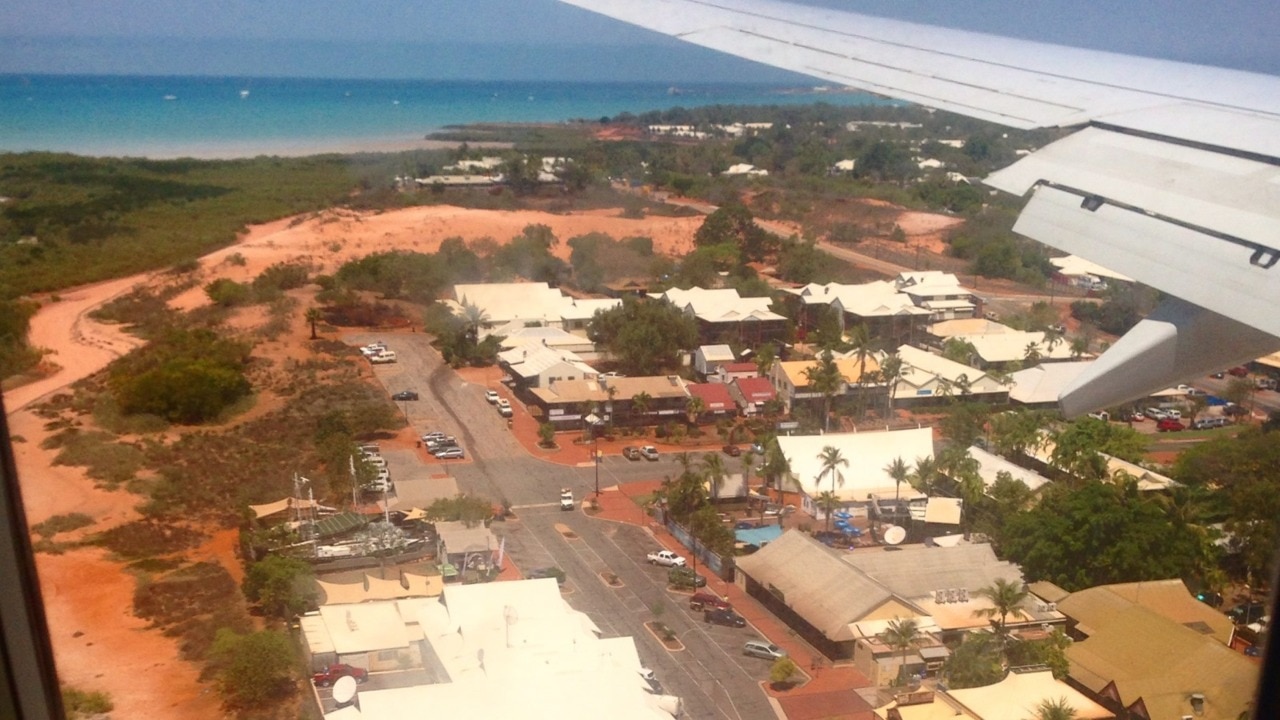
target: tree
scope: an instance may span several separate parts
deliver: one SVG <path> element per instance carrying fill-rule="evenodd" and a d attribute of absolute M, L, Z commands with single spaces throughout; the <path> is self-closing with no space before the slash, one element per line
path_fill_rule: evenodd
<path fill-rule="evenodd" d="M 241 635 L 227 628 L 221 628 L 217 632 L 210 650 L 210 665 L 216 674 L 218 686 L 231 706 L 245 708 L 263 705 L 276 698 L 287 694 L 292 690 L 295 662 L 292 644 L 288 636 L 282 632 L 266 630 Z"/>
<path fill-rule="evenodd" d="M 840 391 L 845 380 L 834 360 L 831 351 L 827 350 L 823 354 L 816 365 L 806 368 L 803 373 L 812 391 L 820 393 L 823 397 L 824 403 L 824 430 L 829 431 L 829 426 L 832 397 Z"/>
<path fill-rule="evenodd" d="M 974 595 L 985 598 L 991 602 L 991 607 L 976 609 L 973 614 L 977 617 L 988 618 L 999 641 L 1003 655 L 1008 639 L 1007 623 L 1009 615 L 1021 612 L 1020 608 L 1029 596 L 1029 592 L 1020 582 L 1014 582 L 998 577 L 992 585 L 986 586 L 975 591 Z"/>
<path fill-rule="evenodd" d="M 884 470 L 895 482 L 895 502 L 900 498 L 900 487 L 902 483 L 907 481 L 909 476 L 909 468 L 900 456 L 895 458 Z"/>
<path fill-rule="evenodd" d="M 798 670 L 795 662 L 789 657 L 781 657 L 774 661 L 770 668 L 770 681 L 775 686 L 781 686 L 787 684 L 791 678 Z"/>
<path fill-rule="evenodd" d="M 764 460 L 762 472 L 766 480 L 766 483 L 770 483 L 780 491 L 784 490 L 782 480 L 791 474 L 789 462 L 779 445 L 776 438 L 770 438 L 765 446 Z"/>
<path fill-rule="evenodd" d="M 460 493 L 452 498 L 440 498 L 434 501 L 426 510 L 427 519 L 433 521 L 460 521 L 468 528 L 476 526 L 489 519 L 493 516 L 493 505 L 491 501 L 475 496 Z"/>
<path fill-rule="evenodd" d="M 816 480 L 820 483 L 824 475 L 829 475 L 831 479 L 831 493 L 834 497 L 837 485 L 844 486 L 844 477 L 839 468 L 849 466 L 848 460 L 844 458 L 840 449 L 832 446 L 824 446 L 822 450 L 817 457 L 822 464 L 821 469 Z M 827 530 L 830 531 L 832 520 L 832 511 L 827 511 Z"/>
<path fill-rule="evenodd" d="M 552 447 L 555 442 L 555 427 L 552 423 L 548 422 L 539 425 L 538 431 L 540 443 L 543 447 Z"/>
<path fill-rule="evenodd" d="M 273 554 L 249 566 L 243 584 L 243 591 L 247 599 L 260 605 L 265 613 L 285 620 L 289 620 L 305 611 L 315 599 L 310 589 L 313 576 L 310 564 L 300 559 Z"/>
<path fill-rule="evenodd" d="M 763 344 L 757 348 L 754 360 L 758 374 L 763 377 L 768 375 L 777 356 L 776 346 L 772 342 Z"/>
<path fill-rule="evenodd" d="M 901 652 L 902 657 L 899 669 L 899 676 L 901 677 L 906 666 L 906 657 L 909 650 L 916 646 L 923 640 L 923 636 L 914 618 L 900 618 L 896 618 L 889 621 L 886 628 L 881 635 L 884 642 L 892 648 Z"/>
<path fill-rule="evenodd" d="M 860 385 L 863 383 L 866 376 L 866 359 L 871 356 L 872 349 L 869 331 L 866 325 L 860 323 L 846 330 L 847 341 L 859 364 L 858 377 L 853 380 Z"/>
<path fill-rule="evenodd" d="M 1033 720 L 1076 720 L 1077 712 L 1064 695 L 1054 699 L 1044 699 L 1036 706 Z"/>
<path fill-rule="evenodd" d="M 589 339 L 603 345 L 611 355 L 617 359 L 622 371 L 635 376 L 652 376 L 680 366 L 679 352 L 693 348 L 697 344 L 698 333 L 693 319 L 674 306 L 666 302 L 642 301 L 626 297 L 621 306 L 596 313 L 588 329 Z"/>
<path fill-rule="evenodd" d="M 646 392 L 642 391 L 632 396 L 631 401 L 631 413 L 633 417 L 638 417 L 642 419 L 648 414 L 651 407 L 652 397 Z"/>
<path fill-rule="evenodd" d="M 961 644 L 953 649 L 951 655 L 944 664 L 943 673 L 948 688 L 959 689 L 991 685 L 1001 680 L 1006 675 L 1002 665 L 1000 653 L 991 634 L 974 632 L 965 635 Z"/>
<path fill-rule="evenodd" d="M 1040 344 L 1036 342 L 1029 342 L 1024 349 L 1023 358 L 1026 367 L 1030 367 L 1036 364 L 1041 360 L 1043 356 L 1040 348 Z"/>
<path fill-rule="evenodd" d="M 722 455 L 716 452 L 707 452 L 702 459 L 702 472 L 710 484 L 711 496 L 713 500 L 719 497 L 721 487 L 727 475 L 727 471 Z"/>
<path fill-rule="evenodd" d="M 317 324 L 323 320 L 323 312 L 318 308 L 312 307 L 307 309 L 304 316 L 305 320 L 310 326 L 310 339 L 314 340 L 317 339 Z"/>
<path fill-rule="evenodd" d="M 1020 409 L 993 415 L 990 419 L 991 437 L 992 443 L 997 453 L 1007 458 L 1016 460 L 1030 449 L 1038 447 L 1043 443 L 1042 429 L 1046 423 L 1046 419 L 1040 411 Z"/>
<path fill-rule="evenodd" d="M 696 395 L 691 395 L 686 402 L 686 414 L 690 424 L 696 424 L 699 417 L 705 409 L 705 403 L 702 398 Z"/>
<path fill-rule="evenodd" d="M 893 418 L 893 400 L 896 389 L 904 373 L 909 369 L 899 356 L 889 354 L 880 364 L 881 379 L 885 382 L 887 390 L 886 399 L 886 418 Z"/>
<path fill-rule="evenodd" d="M 909 475 L 908 479 L 913 488 L 924 494 L 929 496 L 933 495 L 934 487 L 939 475 L 938 463 L 931 455 L 921 458 L 917 458 L 913 471 Z"/>
<path fill-rule="evenodd" d="M 1170 524 L 1161 506 L 1141 496 L 1134 485 L 1088 482 L 1077 488 L 1056 485 L 1046 489 L 1038 506 L 1008 516 L 1000 535 L 1001 553 L 1010 561 L 1020 565 L 1028 581 L 1048 580 L 1070 591 L 1106 584 L 1192 576 L 1201 544 L 1192 530 Z"/>
<path fill-rule="evenodd" d="M 956 337 L 952 337 L 945 341 L 942 348 L 942 353 L 943 357 L 958 363 L 967 365 L 971 364 L 978 353 L 976 347 L 969 341 Z"/>

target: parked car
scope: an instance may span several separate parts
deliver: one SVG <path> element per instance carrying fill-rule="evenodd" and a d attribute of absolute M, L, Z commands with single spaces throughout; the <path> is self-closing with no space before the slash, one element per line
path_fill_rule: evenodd
<path fill-rule="evenodd" d="M 394 351 L 385 351 L 379 354 L 369 357 L 371 364 L 385 364 L 396 363 L 397 361 L 396 355 Z"/>
<path fill-rule="evenodd" d="M 737 457 L 741 455 L 741 449 L 737 445 L 727 444 L 721 449 L 725 454 L 733 457 Z"/>
<path fill-rule="evenodd" d="M 732 610 L 726 609 L 708 609 L 704 611 L 704 622 L 708 624 L 715 624 L 740 628 L 747 626 L 744 618 Z"/>
<path fill-rule="evenodd" d="M 342 677 L 347 676 L 353 677 L 357 683 L 365 683 L 368 678 L 368 671 L 362 668 L 356 667 L 343 663 L 335 663 L 318 672 L 313 674 L 313 682 L 320 687 L 328 687 Z"/>
<path fill-rule="evenodd" d="M 1100 411 L 1096 412 L 1088 413 L 1088 417 L 1106 422 L 1110 420 L 1110 414 L 1106 411 Z"/>
<path fill-rule="evenodd" d="M 1228 422 L 1225 417 L 1217 416 L 1211 416 L 1209 417 L 1198 417 L 1192 423 L 1192 429 L 1211 429 L 1225 426 Z"/>
<path fill-rule="evenodd" d="M 657 461 L 659 458 L 659 453 L 655 446 L 646 445 L 641 447 L 639 450 L 640 455 L 647 460 L 652 461 Z"/>
<path fill-rule="evenodd" d="M 531 579 L 548 578 L 555 578 L 560 586 L 566 582 L 566 575 L 564 571 L 557 567 L 545 567 L 532 570 L 527 574 L 527 578 Z"/>
<path fill-rule="evenodd" d="M 1268 604 L 1264 602 L 1249 602 L 1237 605 L 1226 611 L 1226 615 L 1234 622 L 1239 625 L 1246 625 L 1258 621 L 1268 613 L 1269 609 Z"/>
<path fill-rule="evenodd" d="M 387 463 L 384 457 L 379 454 L 371 454 L 364 457 L 365 462 L 377 468 L 382 469 L 387 467 Z"/>
<path fill-rule="evenodd" d="M 403 390 L 392 395 L 392 399 L 395 401 L 415 401 L 419 400 L 419 395 L 416 391 L 410 390 Z"/>
<path fill-rule="evenodd" d="M 1246 377 L 1248 374 L 1248 369 L 1243 366 L 1237 366 L 1228 370 L 1227 373 L 1235 377 Z"/>
<path fill-rule="evenodd" d="M 642 679 L 647 682 L 653 694 L 659 695 L 663 694 L 663 688 L 661 684 L 657 679 L 652 669 L 642 667 L 638 671 Z"/>
<path fill-rule="evenodd" d="M 660 565 L 666 567 L 684 567 L 686 563 L 684 558 L 669 550 L 662 550 L 647 554 L 647 561 L 651 564 Z"/>
<path fill-rule="evenodd" d="M 1211 377 L 1217 379 L 1222 379 L 1226 376 L 1224 371 L 1219 371 L 1211 374 Z"/>
<path fill-rule="evenodd" d="M 743 647 L 743 654 L 749 656 L 771 660 L 787 657 L 787 651 L 774 644 L 764 640 L 748 640 Z"/>
<path fill-rule="evenodd" d="M 575 509 L 573 494 L 570 488 L 562 488 L 560 494 L 560 509 L 563 511 L 571 511 Z"/>
<path fill-rule="evenodd" d="M 1248 409 L 1238 404 L 1231 403 L 1223 407 L 1224 415 L 1232 417 L 1246 416 L 1250 413 Z"/>
<path fill-rule="evenodd" d="M 494 390 L 487 390 L 485 393 L 485 397 L 486 401 L 490 404 L 497 404 L 500 398 L 498 393 Z"/>
<path fill-rule="evenodd" d="M 1166 418 L 1158 421 L 1156 428 L 1158 432 L 1175 432 L 1185 430 L 1186 426 L 1179 420 L 1171 418 Z"/>
<path fill-rule="evenodd" d="M 1168 409 L 1164 412 L 1167 419 L 1181 420 L 1182 416 L 1180 411 L 1176 409 Z"/>
<path fill-rule="evenodd" d="M 446 434 L 440 431 L 432 431 L 422 435 L 421 440 L 425 443 L 433 439 L 442 439 L 446 437 Z"/>
<path fill-rule="evenodd" d="M 368 344 L 359 348 L 362 355 L 369 357 L 380 354 L 388 349 L 384 342 L 380 341 Z"/>
<path fill-rule="evenodd" d="M 1150 407 L 1143 411 L 1146 417 L 1157 421 L 1165 419 L 1169 416 L 1166 411 L 1160 408 Z"/>
<path fill-rule="evenodd" d="M 696 592 L 691 596 L 689 601 L 690 609 L 696 612 L 704 610 L 705 608 L 720 609 L 732 609 L 732 604 L 716 595 L 709 592 L 702 591 Z"/>
<path fill-rule="evenodd" d="M 457 446 L 447 446 L 439 449 L 432 454 L 438 459 L 461 459 L 465 457 L 463 449 Z"/>
<path fill-rule="evenodd" d="M 668 577 L 669 584 L 677 588 L 698 588 L 705 587 L 706 583 L 706 578 L 701 575 L 696 573 L 690 568 L 679 566 L 669 568 Z"/>
<path fill-rule="evenodd" d="M 513 410 L 508 400 L 504 398 L 500 398 L 496 404 L 500 415 L 504 417 L 513 417 Z"/>
<path fill-rule="evenodd" d="M 639 461 L 641 458 L 641 454 L 639 448 L 632 446 L 627 446 L 622 449 L 622 455 L 627 459 L 633 461 Z"/>

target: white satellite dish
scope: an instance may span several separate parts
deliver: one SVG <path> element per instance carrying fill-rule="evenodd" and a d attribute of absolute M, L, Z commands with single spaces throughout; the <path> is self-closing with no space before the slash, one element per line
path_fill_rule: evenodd
<path fill-rule="evenodd" d="M 891 545 L 900 545 L 906 538 L 906 530 L 900 526 L 892 525 L 883 530 L 883 539 L 886 544 Z"/>
<path fill-rule="evenodd" d="M 354 701 L 357 690 L 357 683 L 354 677 L 347 675 L 338 679 L 333 685 L 332 695 L 334 700 L 338 705 L 343 706 Z"/>

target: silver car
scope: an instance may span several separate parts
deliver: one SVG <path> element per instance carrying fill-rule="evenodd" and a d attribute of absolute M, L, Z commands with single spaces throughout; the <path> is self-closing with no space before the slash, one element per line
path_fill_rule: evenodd
<path fill-rule="evenodd" d="M 787 656 L 787 651 L 772 643 L 762 640 L 748 640 L 743 647 L 743 654 L 749 656 L 771 660 L 779 659 Z"/>

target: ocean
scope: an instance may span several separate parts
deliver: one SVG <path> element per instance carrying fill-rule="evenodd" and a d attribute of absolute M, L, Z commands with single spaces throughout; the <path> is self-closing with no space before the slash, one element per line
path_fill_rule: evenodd
<path fill-rule="evenodd" d="M 856 105 L 888 102 L 870 95 L 810 88 L 744 84 L 692 84 L 676 88 L 653 83 L 288 79 L 276 78 L 0 75 L 0 151 L 62 151 L 94 156 L 217 157 L 404 149 L 423 145 L 423 136 L 449 125 L 482 122 L 554 122 L 715 104 L 746 105 L 826 103 Z"/>

